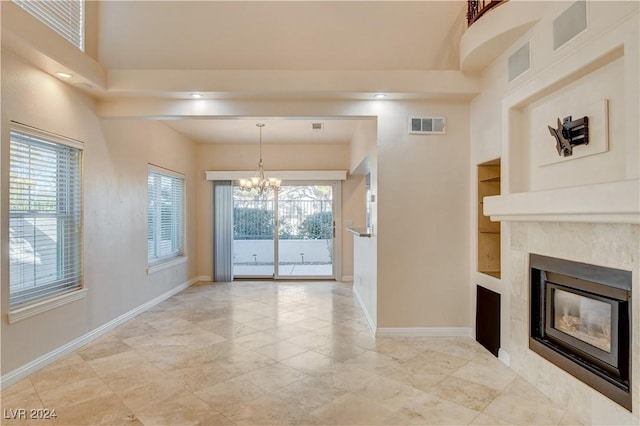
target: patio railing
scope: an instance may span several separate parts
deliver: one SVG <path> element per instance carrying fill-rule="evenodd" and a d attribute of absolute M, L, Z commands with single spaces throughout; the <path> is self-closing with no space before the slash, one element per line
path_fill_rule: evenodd
<path fill-rule="evenodd" d="M 323 239 L 330 238 L 333 229 L 332 206 L 332 200 L 279 200 L 278 204 L 279 214 L 279 239 Z M 235 200 L 234 205 L 234 240 L 250 240 L 273 239 L 275 228 L 273 205 L 273 200 Z"/>

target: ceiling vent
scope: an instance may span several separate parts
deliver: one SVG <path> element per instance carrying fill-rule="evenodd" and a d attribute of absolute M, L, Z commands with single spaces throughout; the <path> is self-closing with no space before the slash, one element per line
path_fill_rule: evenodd
<path fill-rule="evenodd" d="M 410 134 L 445 134 L 446 127 L 445 124 L 445 117 L 409 117 L 408 126 L 408 130 Z"/>
<path fill-rule="evenodd" d="M 322 131 L 323 127 L 323 123 L 313 123 L 311 124 L 312 130 L 317 132 Z"/>

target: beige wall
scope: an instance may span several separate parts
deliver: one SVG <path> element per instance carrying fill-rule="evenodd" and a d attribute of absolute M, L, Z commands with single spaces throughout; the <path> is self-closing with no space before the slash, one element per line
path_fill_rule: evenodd
<path fill-rule="evenodd" d="M 378 219 L 378 327 L 470 327 L 469 306 L 469 260 L 467 255 L 469 240 L 469 124 L 468 104 L 463 103 L 389 102 L 378 119 L 378 177 L 377 215 Z M 407 128 L 407 116 L 446 116 L 446 135 L 409 135 Z"/>
<path fill-rule="evenodd" d="M 213 259 L 212 200 L 212 183 L 205 180 L 204 171 L 255 170 L 257 164 L 258 152 L 256 144 L 199 144 L 197 148 L 198 192 L 198 255 L 198 270 L 200 276 L 213 276 Z M 269 171 L 276 170 L 349 170 L 350 149 L 348 144 L 303 145 L 278 144 L 263 145 L 263 156 L 265 167 Z M 350 177 L 343 184 L 342 210 L 343 222 L 358 216 L 357 198 L 365 196 L 359 177 Z M 342 246 L 342 276 L 353 276 L 353 240 L 343 233 Z"/>
<path fill-rule="evenodd" d="M 84 282 L 88 291 L 85 298 L 9 325 L 6 314 L 9 308 L 8 257 L 5 250 L 8 246 L 8 198 L 2 196 L 2 261 L 1 265 L 2 291 L 2 375 L 9 372 L 92 331 L 119 316 L 196 277 L 195 211 L 192 207 L 195 202 L 195 145 L 159 122 L 141 121 L 101 121 L 96 115 L 94 102 L 70 87 L 22 62 L 11 54 L 2 51 L 2 172 L 2 194 L 8 193 L 9 120 L 13 120 L 79 140 L 84 142 L 84 170 L 83 174 L 84 214 Z M 153 163 L 185 174 L 187 187 L 186 250 L 190 257 L 188 262 L 148 276 L 146 252 L 146 195 L 147 163 Z"/>

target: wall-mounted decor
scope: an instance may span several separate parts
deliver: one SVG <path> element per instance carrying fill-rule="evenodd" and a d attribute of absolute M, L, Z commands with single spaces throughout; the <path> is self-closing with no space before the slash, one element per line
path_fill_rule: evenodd
<path fill-rule="evenodd" d="M 532 148 L 532 163 L 542 167 L 578 159 L 597 154 L 608 152 L 609 148 L 609 103 L 607 99 L 603 99 L 579 104 L 578 100 L 583 98 L 577 95 L 572 101 L 563 104 L 561 96 L 548 104 L 541 104 L 536 110 L 529 123 L 532 139 L 537 142 Z"/>
<path fill-rule="evenodd" d="M 567 157 L 573 155 L 573 147 L 579 145 L 587 145 L 589 142 L 589 121 L 587 116 L 576 120 L 572 120 L 572 115 L 564 118 L 562 122 L 557 117 L 557 128 L 555 128 L 548 126 L 549 131 L 556 141 L 556 148 L 558 155 Z"/>

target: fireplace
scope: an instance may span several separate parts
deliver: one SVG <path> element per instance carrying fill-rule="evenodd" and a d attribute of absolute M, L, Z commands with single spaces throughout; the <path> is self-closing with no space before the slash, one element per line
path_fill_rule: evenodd
<path fill-rule="evenodd" d="M 530 254 L 530 349 L 631 411 L 631 345 L 631 272 Z"/>

